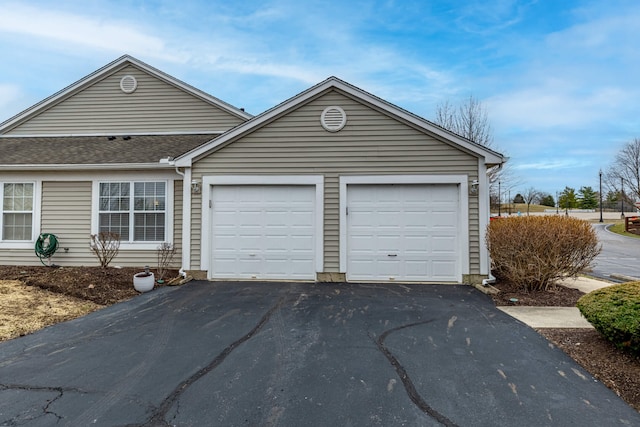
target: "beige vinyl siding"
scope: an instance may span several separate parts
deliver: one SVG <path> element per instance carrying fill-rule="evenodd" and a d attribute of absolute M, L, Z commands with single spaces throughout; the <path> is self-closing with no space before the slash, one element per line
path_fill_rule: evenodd
<path fill-rule="evenodd" d="M 129 132 L 133 133 L 220 131 L 224 131 L 244 121 L 244 120 L 144 72 L 133 66 L 127 66 L 102 80 L 76 93 L 54 106 L 9 131 L 6 135 L 103 134 Z M 138 85 L 136 91 L 128 95 L 120 90 L 120 79 L 126 75 L 132 75 L 137 79 Z"/>
<path fill-rule="evenodd" d="M 76 266 L 81 265 L 90 266 L 99 265 L 96 257 L 91 253 L 89 246 L 91 231 L 91 209 L 92 183 L 88 181 L 57 182 L 45 181 L 42 184 L 41 233 L 51 233 L 57 236 L 60 247 L 51 259 L 53 263 L 63 266 Z M 68 253 L 63 249 L 68 248 Z"/>
<path fill-rule="evenodd" d="M 0 249 L 0 265 L 42 265 L 32 249 Z"/>
<path fill-rule="evenodd" d="M 89 249 L 91 230 L 92 181 L 42 181 L 41 232 L 54 234 L 58 239 L 60 246 L 51 260 L 54 264 L 65 266 L 99 266 L 98 258 Z M 154 269 L 157 265 L 157 252 L 153 250 L 137 250 L 121 249 L 117 257 L 111 262 L 109 266 L 140 267 L 148 265 Z M 181 259 L 180 255 L 182 218 L 182 181 L 174 181 L 174 206 L 175 210 L 174 223 L 174 242 L 177 248 L 177 252 L 171 265 L 174 268 L 180 268 Z M 0 264 L 9 265 L 41 265 L 33 250 L 13 250 L 0 250 Z M 66 253 L 65 248 L 69 249 Z"/>
<path fill-rule="evenodd" d="M 183 181 L 176 181 L 174 183 L 174 209 L 173 207 L 174 216 L 173 227 L 174 225 L 173 237 L 174 247 L 176 248 L 176 252 L 170 267 L 177 268 L 181 268 L 181 262 L 182 238 L 183 214 L 182 212 L 183 200 Z"/>
<path fill-rule="evenodd" d="M 300 174 L 325 175 L 324 253 L 324 272 L 339 272 L 339 177 L 346 175 L 378 175 L 445 174 L 468 175 L 470 180 L 478 178 L 478 159 L 411 126 L 376 110 L 336 91 L 331 91 L 206 157 L 194 163 L 193 176 L 198 179 L 205 175 L 245 174 L 250 175 L 270 174 L 275 175 Z M 470 198 L 469 205 L 471 273 L 479 273 L 478 201 L 476 196 Z M 321 127 L 320 116 L 324 108 L 333 105 L 342 107 L 347 115 L 347 124 L 341 131 L 334 133 L 327 132 Z M 200 265 L 200 197 L 193 200 L 192 259 L 193 265 Z"/>

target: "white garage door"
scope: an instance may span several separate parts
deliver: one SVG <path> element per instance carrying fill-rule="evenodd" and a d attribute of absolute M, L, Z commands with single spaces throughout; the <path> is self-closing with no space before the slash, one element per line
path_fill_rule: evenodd
<path fill-rule="evenodd" d="M 211 278 L 251 279 L 279 279 L 312 280 L 316 278 L 314 265 L 315 231 L 315 186 L 255 185 L 223 185 L 212 187 L 212 205 Z"/>
<path fill-rule="evenodd" d="M 348 280 L 367 281 L 393 280 L 402 281 L 459 281 L 461 260 L 459 244 L 460 239 L 458 227 L 459 216 L 458 187 L 454 185 L 426 185 L 348 185 L 347 190 L 347 276 Z"/>

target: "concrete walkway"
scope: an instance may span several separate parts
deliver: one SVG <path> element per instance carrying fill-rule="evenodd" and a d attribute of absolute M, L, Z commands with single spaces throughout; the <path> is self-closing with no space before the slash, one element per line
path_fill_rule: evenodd
<path fill-rule="evenodd" d="M 593 326 L 584 318 L 576 307 L 540 307 L 518 306 L 500 306 L 497 308 L 533 328 L 593 328 Z M 561 284 L 564 286 L 580 290 L 586 293 L 605 287 L 615 285 L 612 283 L 585 277 L 578 277 L 574 279 L 568 279 Z"/>

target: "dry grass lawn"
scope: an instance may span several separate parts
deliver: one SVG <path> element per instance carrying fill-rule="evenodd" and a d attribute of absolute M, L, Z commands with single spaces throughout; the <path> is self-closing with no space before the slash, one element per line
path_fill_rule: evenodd
<path fill-rule="evenodd" d="M 45 327 L 59 322 L 74 319 L 104 307 L 95 303 L 57 293 L 44 290 L 34 286 L 28 286 L 19 281 L 9 280 L 0 280 L 0 341 L 8 340 L 31 333 Z"/>

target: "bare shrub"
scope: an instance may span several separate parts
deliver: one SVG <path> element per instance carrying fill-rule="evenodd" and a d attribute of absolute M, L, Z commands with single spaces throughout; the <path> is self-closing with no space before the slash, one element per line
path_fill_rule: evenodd
<path fill-rule="evenodd" d="M 175 246 L 170 243 L 164 242 L 158 246 L 157 253 L 158 261 L 157 276 L 158 274 L 157 280 L 162 281 L 166 273 L 176 252 Z"/>
<path fill-rule="evenodd" d="M 108 232 L 99 232 L 100 233 L 91 236 L 90 249 L 95 254 L 99 261 L 102 268 L 107 268 L 112 259 L 118 254 L 120 245 L 120 236 L 118 233 Z"/>
<path fill-rule="evenodd" d="M 527 291 L 546 290 L 555 286 L 559 280 L 575 276 L 588 268 L 601 249 L 594 229 L 588 222 L 575 218 L 555 215 L 547 216 L 508 217 L 492 221 L 487 228 L 486 241 L 496 276 L 506 279 Z"/>

